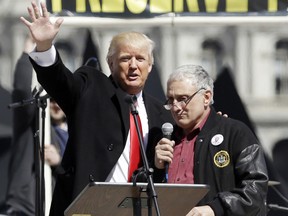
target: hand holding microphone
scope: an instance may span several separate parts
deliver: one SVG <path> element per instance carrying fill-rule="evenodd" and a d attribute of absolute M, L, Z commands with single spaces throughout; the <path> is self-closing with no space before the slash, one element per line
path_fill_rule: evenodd
<path fill-rule="evenodd" d="M 156 147 L 155 148 L 155 165 L 158 169 L 162 169 L 165 168 L 165 177 L 167 181 L 168 179 L 168 173 L 169 165 L 171 162 L 173 158 L 173 146 L 175 145 L 175 141 L 171 141 L 171 137 L 173 130 L 173 125 L 170 123 L 164 123 L 162 126 L 162 128 L 163 138 L 158 142 Z"/>
<path fill-rule="evenodd" d="M 173 130 L 173 125 L 170 123 L 164 123 L 162 126 L 162 128 L 163 138 L 167 138 L 167 139 L 171 140 L 171 138 Z M 167 162 L 164 163 L 165 169 L 165 182 L 168 182 L 168 177 L 169 163 Z M 173 144 L 172 148 L 174 146 Z"/>

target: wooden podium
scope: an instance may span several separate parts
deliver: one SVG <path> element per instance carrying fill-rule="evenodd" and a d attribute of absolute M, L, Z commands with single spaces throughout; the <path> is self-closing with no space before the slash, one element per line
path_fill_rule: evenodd
<path fill-rule="evenodd" d="M 97 182 L 89 183 L 65 211 L 65 216 L 131 216 L 135 215 L 135 201 L 137 201 L 137 206 L 138 210 L 137 215 L 139 215 L 139 204 L 140 206 L 140 216 L 148 216 L 148 200 L 147 191 L 147 183 L 139 183 L 135 186 L 131 183 L 119 183 Z M 209 186 L 202 184 L 170 184 L 154 183 L 160 212 L 162 216 L 186 215 L 206 194 L 209 190 Z M 156 213 L 152 203 L 152 216 L 156 215 Z"/>

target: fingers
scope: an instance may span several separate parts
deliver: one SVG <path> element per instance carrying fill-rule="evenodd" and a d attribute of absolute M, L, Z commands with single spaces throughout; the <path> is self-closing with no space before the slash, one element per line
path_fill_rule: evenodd
<path fill-rule="evenodd" d="M 46 4 L 44 2 L 40 2 L 41 7 L 42 11 L 43 17 L 48 18 L 49 17 L 49 13 L 47 9 Z"/>
<path fill-rule="evenodd" d="M 193 208 L 192 209 L 186 216 L 215 216 L 214 212 L 210 206 L 206 205 L 204 206 L 197 206 Z"/>
<path fill-rule="evenodd" d="M 54 166 L 59 164 L 61 160 L 61 157 L 55 146 L 56 145 L 48 144 L 50 145 L 45 145 L 45 154 L 44 152 L 45 159 L 48 163 L 49 165 Z"/>
<path fill-rule="evenodd" d="M 35 2 L 33 2 L 31 3 L 33 10 L 30 9 L 29 13 L 31 17 L 32 18 L 37 19 L 41 17 L 41 13 L 38 7 Z"/>
<path fill-rule="evenodd" d="M 29 7 L 27 7 L 27 10 L 30 17 L 33 22 L 36 20 L 36 17 L 35 17 L 33 9 Z"/>
<path fill-rule="evenodd" d="M 44 2 L 40 2 L 41 9 L 42 11 L 42 15 L 45 18 L 49 18 L 50 14 L 47 9 L 46 4 Z M 37 7 L 35 3 L 34 2 L 33 7 L 36 19 L 40 17 L 41 17 L 41 14 L 38 7 Z M 56 28 L 59 28 L 62 23 L 63 23 L 64 19 L 62 18 L 58 18 L 55 23 Z"/>
<path fill-rule="evenodd" d="M 32 7 L 31 9 L 31 7 L 27 7 L 27 10 L 30 17 L 33 23 L 37 18 L 41 17 L 40 16 L 40 13 L 38 8 L 35 2 L 33 2 L 31 3 Z M 33 24 L 27 20 L 23 17 L 20 17 L 20 20 L 28 27 L 29 27 Z"/>
<path fill-rule="evenodd" d="M 228 117 L 228 115 L 226 114 L 224 114 L 220 111 L 217 112 L 218 115 L 222 115 L 224 117 Z"/>
<path fill-rule="evenodd" d="M 40 16 L 40 12 L 35 2 L 31 2 L 32 7 L 27 7 L 27 10 L 30 17 L 32 21 L 33 22 L 39 18 L 40 18 L 41 14 Z M 23 23 L 27 26 L 29 26 L 32 24 L 26 20 L 26 19 L 22 17 L 20 18 Z"/>
<path fill-rule="evenodd" d="M 20 20 L 29 28 L 31 25 L 32 24 L 23 17 L 20 17 Z"/>
<path fill-rule="evenodd" d="M 31 2 L 32 8 L 28 7 L 28 12 L 32 20 L 35 21 L 35 20 L 41 18 L 39 17 L 49 18 L 49 14 L 50 15 L 48 11 L 45 3 L 44 2 L 40 2 L 40 7 L 41 5 L 42 14 L 40 10 L 40 9 L 35 2 Z"/>
<path fill-rule="evenodd" d="M 160 169 L 163 169 L 164 167 L 164 163 L 166 162 L 171 163 L 173 158 L 173 151 L 174 151 L 173 147 L 175 144 L 175 142 L 173 141 L 171 141 L 165 138 L 162 138 L 158 143 L 156 147 L 155 148 L 155 166 Z"/>
<path fill-rule="evenodd" d="M 55 24 L 54 24 L 56 28 L 60 28 L 60 27 L 64 20 L 63 18 L 58 18 L 55 22 Z"/>
<path fill-rule="evenodd" d="M 39 8 L 35 2 L 31 2 L 32 7 L 29 7 L 27 8 L 28 12 L 29 15 L 32 21 L 32 22 L 30 22 L 23 17 L 20 17 L 20 19 L 27 27 L 31 27 L 32 23 L 33 22 L 37 21 L 35 20 L 42 18 L 40 17 L 47 19 L 45 20 L 49 20 L 50 13 L 48 11 L 45 3 L 44 2 L 40 2 L 41 10 L 42 10 L 42 14 L 41 16 L 41 12 Z M 56 20 L 54 26 L 57 28 L 55 29 L 59 29 L 64 20 L 62 17 L 61 17 Z"/>

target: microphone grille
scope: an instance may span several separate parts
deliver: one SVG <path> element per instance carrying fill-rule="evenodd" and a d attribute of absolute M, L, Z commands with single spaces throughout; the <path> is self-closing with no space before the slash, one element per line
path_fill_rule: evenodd
<path fill-rule="evenodd" d="M 166 135 L 171 135 L 173 131 L 173 125 L 171 123 L 167 122 L 163 124 L 162 127 L 162 133 Z"/>

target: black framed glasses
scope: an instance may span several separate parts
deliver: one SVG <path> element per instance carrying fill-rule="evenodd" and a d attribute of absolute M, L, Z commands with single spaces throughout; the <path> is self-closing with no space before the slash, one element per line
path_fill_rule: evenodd
<path fill-rule="evenodd" d="M 171 110 L 174 105 L 175 107 L 175 105 L 180 108 L 182 109 L 186 107 L 189 102 L 191 101 L 194 96 L 202 90 L 206 90 L 205 88 L 201 88 L 196 91 L 196 92 L 184 99 L 172 99 L 174 100 L 169 99 L 166 101 L 164 105 L 163 105 L 166 110 Z M 176 102 L 173 101 L 176 100 Z"/>

